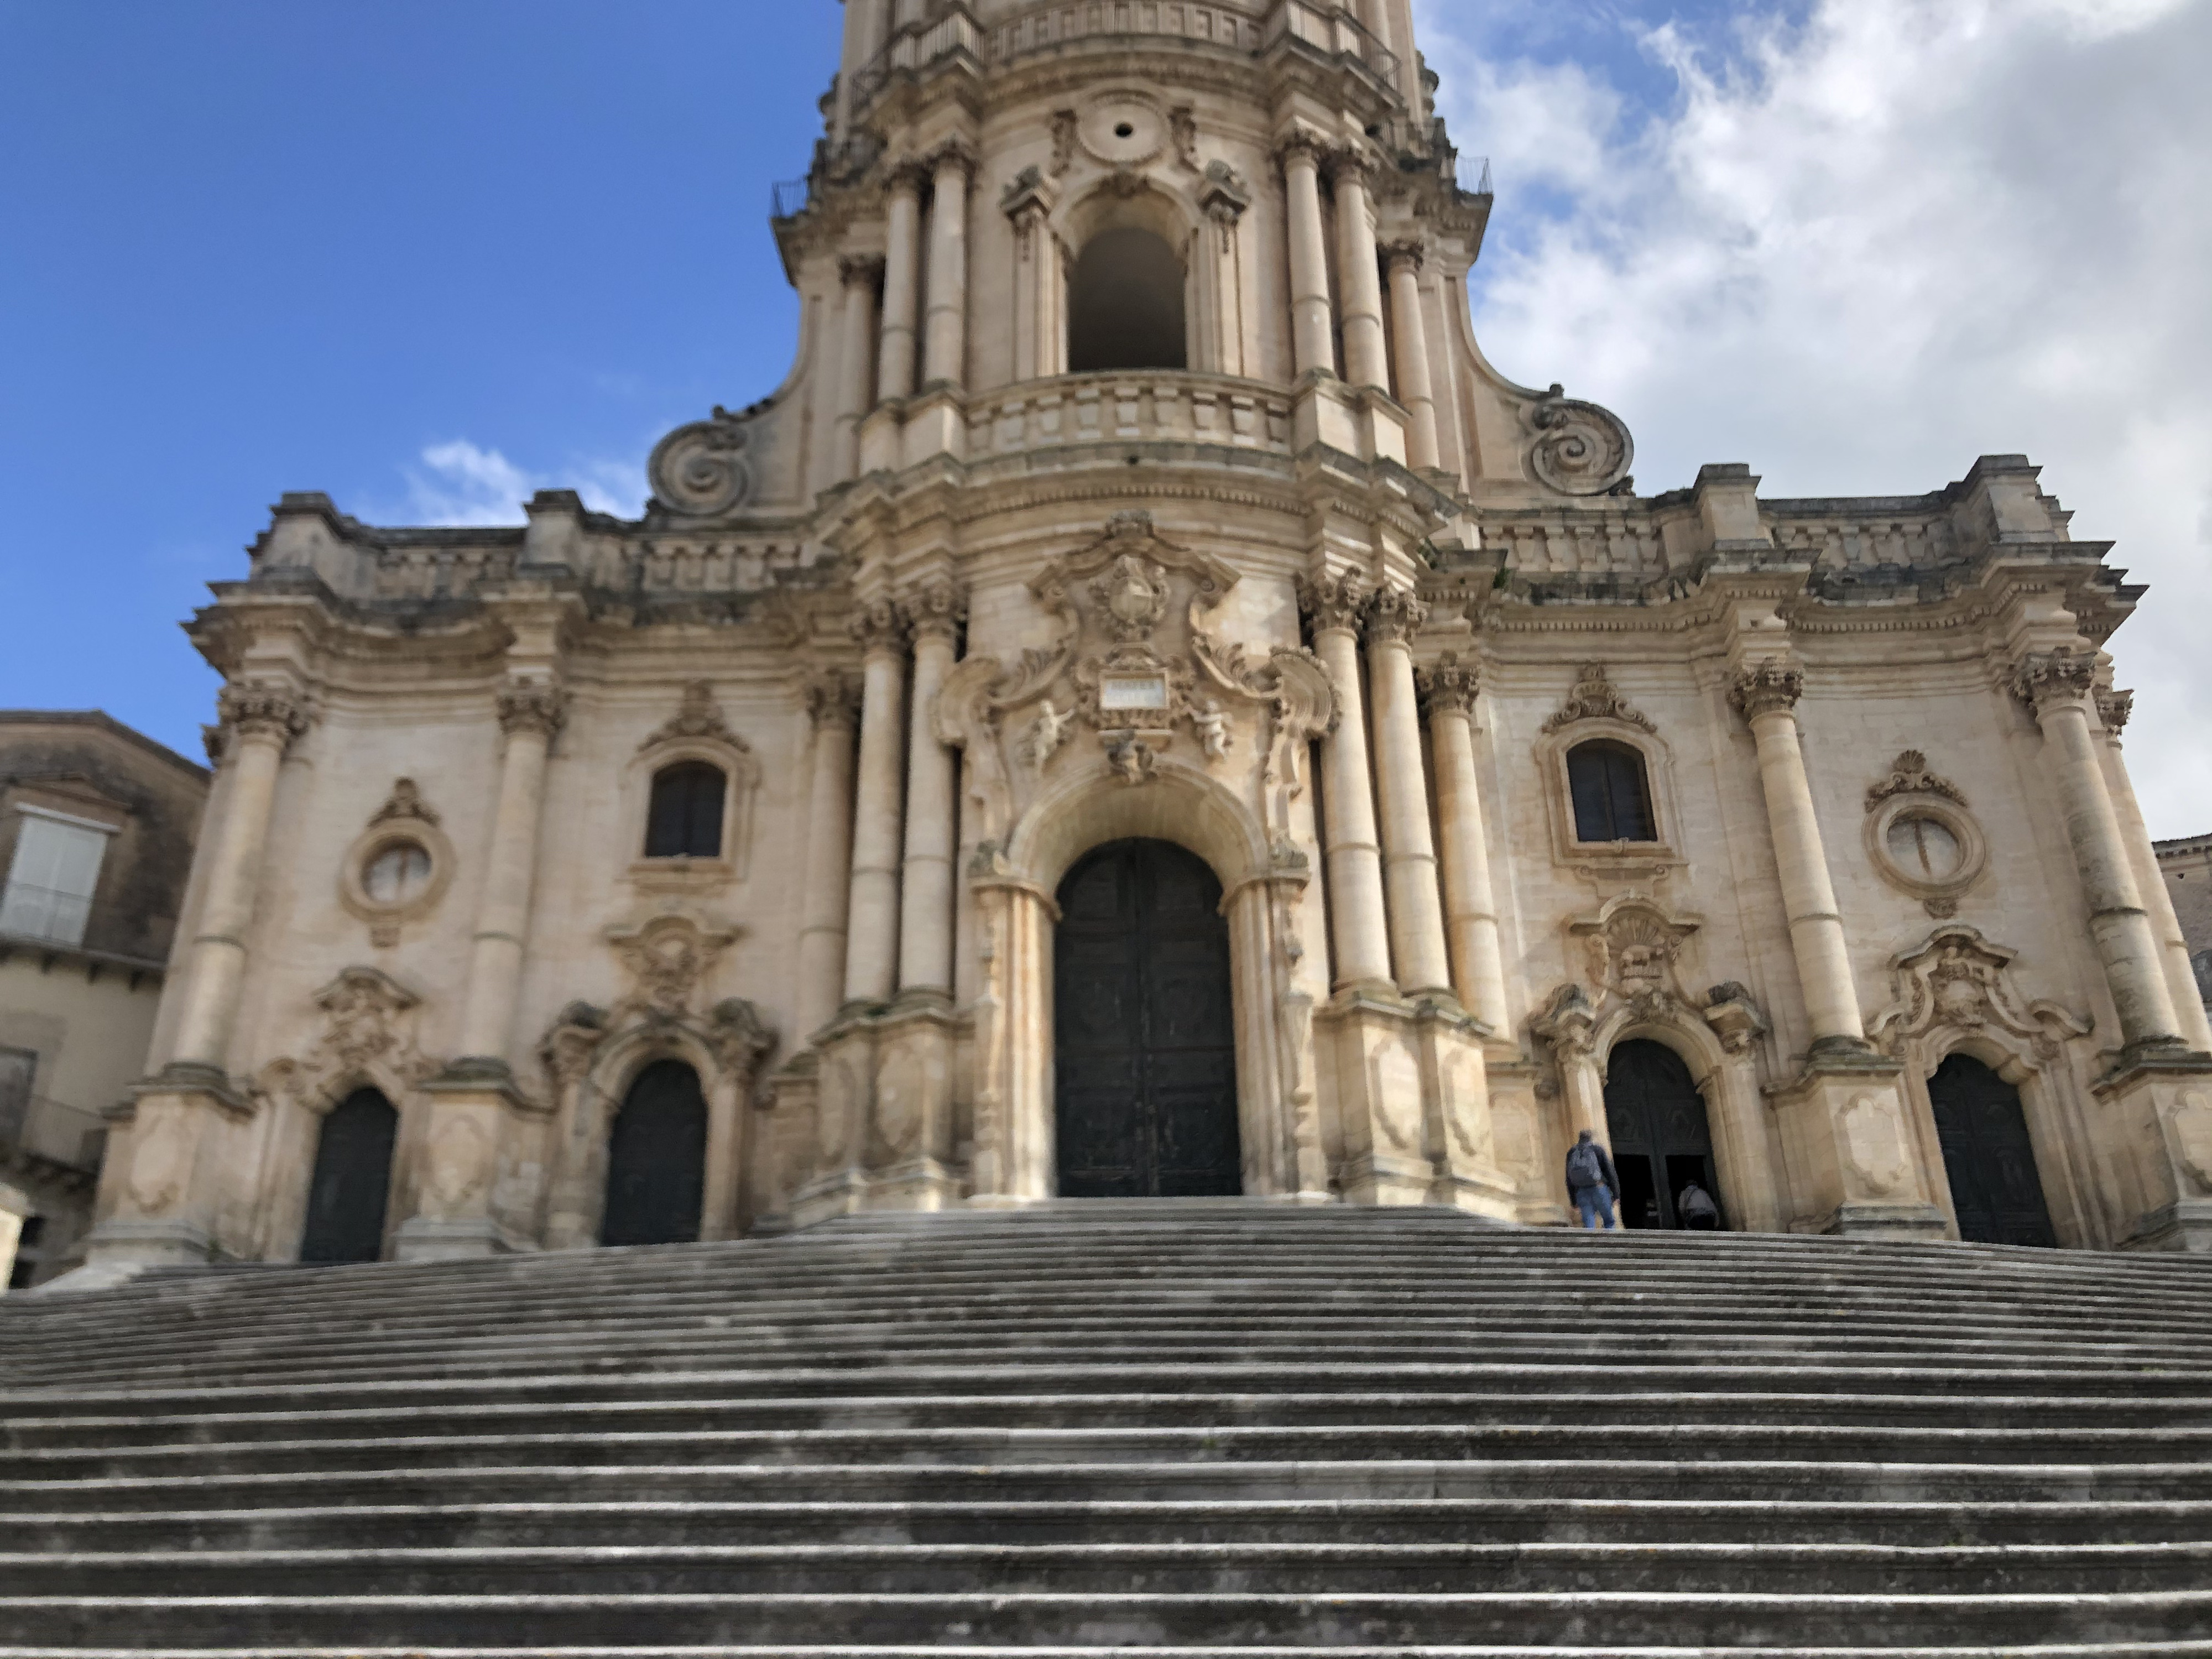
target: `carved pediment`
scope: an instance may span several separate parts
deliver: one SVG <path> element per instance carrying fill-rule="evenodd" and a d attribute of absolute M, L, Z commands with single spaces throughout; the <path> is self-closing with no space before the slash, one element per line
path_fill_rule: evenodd
<path fill-rule="evenodd" d="M 706 922 L 684 914 L 663 914 L 635 927 L 611 930 L 608 938 L 634 981 L 633 993 L 617 1007 L 613 1018 L 618 1022 L 641 1013 L 672 1018 L 687 1013 L 696 1001 L 715 960 L 738 937 L 740 929 L 732 925 Z"/>
<path fill-rule="evenodd" d="M 1899 1054 L 1907 1044 L 1940 1035 L 1992 1031 L 2011 1036 L 2043 1062 L 2057 1055 L 2063 1042 L 2089 1034 L 2094 1022 L 2077 1017 L 2052 1001 L 2026 1000 L 2013 981 L 2012 965 L 2018 953 L 1985 939 L 1976 928 L 1958 922 L 1936 928 L 1924 945 L 1893 960 L 1893 1005 L 1871 1024 L 1870 1036 L 1886 1054 Z"/>
<path fill-rule="evenodd" d="M 1584 946 L 1588 979 L 1602 1003 L 1620 1002 L 1640 1012 L 1655 1013 L 1667 1006 L 1690 1007 L 1677 970 L 1684 946 L 1698 928 L 1697 921 L 1674 918 L 1654 899 L 1631 893 L 1609 902 L 1595 918 L 1570 922 L 1569 933 Z"/>
<path fill-rule="evenodd" d="M 1599 662 L 1582 665 L 1576 684 L 1560 709 L 1547 719 L 1542 729 L 1548 733 L 1585 720 L 1610 720 L 1622 722 L 1649 732 L 1656 731 L 1649 717 L 1634 709 L 1611 684 L 1606 665 Z"/>
<path fill-rule="evenodd" d="M 437 1062 L 419 1052 L 416 1027 L 422 999 L 391 976 L 369 966 L 347 968 L 312 999 L 325 1018 L 321 1031 L 304 1055 L 279 1059 L 263 1069 L 256 1080 L 258 1091 L 318 1109 L 328 1108 L 354 1086 L 373 1086 L 395 1099 L 410 1091 L 439 1069 Z"/>

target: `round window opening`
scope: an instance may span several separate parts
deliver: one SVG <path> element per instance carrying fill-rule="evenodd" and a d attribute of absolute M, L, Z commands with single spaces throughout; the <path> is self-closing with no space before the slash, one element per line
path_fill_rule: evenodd
<path fill-rule="evenodd" d="M 1898 817 L 1888 828 L 1885 842 L 1891 857 L 1907 875 L 1931 884 L 1947 884 L 1958 877 L 1966 863 L 1966 850 L 1956 834 L 1947 824 L 1932 817 L 1908 814 Z"/>
<path fill-rule="evenodd" d="M 1117 124 L 1114 130 L 1116 137 L 1125 140 L 1134 137 L 1135 128 L 1132 123 L 1125 121 Z"/>
<path fill-rule="evenodd" d="M 395 907 L 410 903 L 427 891 L 434 868 L 428 853 L 416 843 L 402 842 L 386 845 L 372 858 L 362 872 L 362 891 L 373 903 Z"/>

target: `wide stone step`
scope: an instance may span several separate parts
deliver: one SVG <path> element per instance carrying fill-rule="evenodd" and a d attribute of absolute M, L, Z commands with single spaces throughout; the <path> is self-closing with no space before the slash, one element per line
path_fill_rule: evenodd
<path fill-rule="evenodd" d="M 16 1512 L 15 1547 L 62 1553 L 125 1549 L 540 1547 L 596 1545 L 961 1544 L 1431 1543 L 1865 1543 L 1893 1546 L 2212 1543 L 2212 1499 L 2179 1502 L 1986 1503 L 1537 1498 L 1152 1502 L 724 1502 L 563 1501 L 222 1509 L 162 1506 L 142 1511 Z"/>
<path fill-rule="evenodd" d="M 700 1645 L 829 1646 L 885 1644 L 1164 1648 L 1270 1644 L 1318 1648 L 1430 1644 L 1793 1646 L 1808 1632 L 1842 1631 L 1860 1644 L 2114 1643 L 2196 1639 L 2212 1625 L 2212 1590 L 2103 1595 L 1738 1595 L 1712 1592 L 1285 1595 L 1060 1595 L 1017 1592 L 984 1596 L 734 1595 L 125 1598 L 0 1598 L 0 1624 L 18 1643 L 97 1647 L 148 1641 L 170 1648 L 278 1644 L 359 1647 L 410 1644 L 450 1647 Z"/>
<path fill-rule="evenodd" d="M 181 1475 L 550 1466 L 977 1464 L 1296 1462 L 1312 1461 L 1596 1459 L 1734 1462 L 1804 1461 L 1899 1463 L 2198 1463 L 2212 1476 L 2212 1428 L 1969 1427 L 1611 1423 L 1601 1418 L 1578 1425 L 1423 1424 L 1286 1427 L 1207 1425 L 1133 1428 L 921 1427 L 398 1436 L 353 1440 L 254 1441 L 0 1452 L 0 1480 L 20 1482 Z"/>
<path fill-rule="evenodd" d="M 1748 1419 L 1775 1427 L 1874 1428 L 1944 1431 L 1986 1428 L 2212 1431 L 2212 1395 L 2118 1401 L 2084 1396 L 1705 1393 L 1658 1389 L 1624 1393 L 1407 1393 L 860 1395 L 856 1397 L 424 1403 L 408 1415 L 409 1437 L 545 1432 L 572 1435 L 726 1432 L 840 1432 L 1009 1428 L 1146 1429 L 1216 1426 L 1301 1430 L 1480 1424 L 1487 1427 L 1584 1428 L 1594 1421 L 1641 1429 L 1741 1425 Z M 58 1453 L 225 1446 L 350 1442 L 377 1438 L 391 1424 L 389 1410 L 352 1406 L 312 1411 L 0 1419 L 0 1449 Z"/>
<path fill-rule="evenodd" d="M 895 1594 L 987 1595 L 1016 1585 L 1026 1593 L 1188 1595 L 1433 1595 L 1462 1593 L 1682 1592 L 1810 1595 L 1877 1591 L 1895 1595 L 2118 1595 L 2203 1589 L 2212 1579 L 2212 1543 L 1903 1547 L 1863 1544 L 1692 1543 L 1310 1544 L 1245 1541 L 1228 1544 L 634 1546 L 298 1550 L 218 1553 L 0 1553 L 0 1595 L 348 1595 Z"/>
<path fill-rule="evenodd" d="M 0 1482 L 4 1512 L 299 1507 L 313 1504 L 599 1500 L 799 1502 L 1022 1502 L 1392 1498 L 1800 1499 L 1948 1503 L 2202 1500 L 2212 1488 L 2212 1467 L 2202 1463 L 2023 1464 L 1553 1460 L 1530 1458 L 1488 1462 L 1376 1461 L 1041 1464 L 989 1468 L 915 1464 L 589 1465 L 152 1476 L 74 1480 Z"/>

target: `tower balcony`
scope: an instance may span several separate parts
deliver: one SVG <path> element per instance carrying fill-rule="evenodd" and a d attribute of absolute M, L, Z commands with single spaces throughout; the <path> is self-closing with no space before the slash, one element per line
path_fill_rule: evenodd
<path fill-rule="evenodd" d="M 1235 453 L 1287 459 L 1293 450 L 1295 406 L 1291 394 L 1268 383 L 1188 371 L 1141 370 L 1060 375 L 965 395 L 944 387 L 877 409 L 862 426 L 861 471 L 898 471 L 944 453 L 974 465 L 1019 456 L 1045 465 L 1120 462 L 1133 449 L 1183 451 L 1190 459 L 1238 464 Z"/>
<path fill-rule="evenodd" d="M 1387 93 L 1399 83 L 1401 60 L 1344 8 L 1319 0 L 1281 0 L 1262 9 L 1194 0 L 1044 0 L 1000 20 L 980 21 L 967 6 L 956 0 L 933 16 L 900 29 L 854 78 L 852 112 L 861 117 L 889 88 L 903 81 L 919 81 L 963 63 L 979 72 L 1000 69 L 1039 54 L 1074 51 L 1189 48 L 1255 58 L 1284 51 L 1299 51 L 1357 69 Z"/>

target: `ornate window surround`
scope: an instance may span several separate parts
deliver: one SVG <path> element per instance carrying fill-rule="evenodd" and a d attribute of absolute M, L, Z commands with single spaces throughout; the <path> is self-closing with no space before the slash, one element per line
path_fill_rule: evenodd
<path fill-rule="evenodd" d="M 412 779 L 396 779 L 392 793 L 340 860 L 338 883 L 340 902 L 349 913 L 370 925 L 372 943 L 380 948 L 398 945 L 402 924 L 421 919 L 435 908 L 450 885 L 458 862 L 454 849 L 441 827 L 440 815 L 425 803 Z M 398 902 L 376 900 L 366 890 L 367 870 L 382 853 L 400 844 L 418 846 L 429 856 L 430 876 L 420 892 Z"/>
<path fill-rule="evenodd" d="M 1534 747 L 1556 863 L 1610 876 L 1626 877 L 1639 871 L 1656 872 L 1684 866 L 1672 749 L 1649 720 L 1613 690 L 1601 665 L 1587 667 L 1565 707 L 1549 719 Z M 1656 836 L 1653 842 L 1583 842 L 1577 838 L 1567 760 L 1567 751 L 1595 738 L 1613 741 L 1638 751 L 1642 757 Z"/>
<path fill-rule="evenodd" d="M 748 877 L 755 808 L 763 769 L 748 742 L 726 726 L 708 682 L 695 681 L 686 687 L 679 712 L 646 739 L 624 770 L 623 820 L 625 845 L 634 851 L 626 872 L 633 885 L 646 891 L 710 892 Z M 665 769 L 686 762 L 703 763 L 721 771 L 726 780 L 721 854 L 715 858 L 644 856 L 654 776 Z"/>

